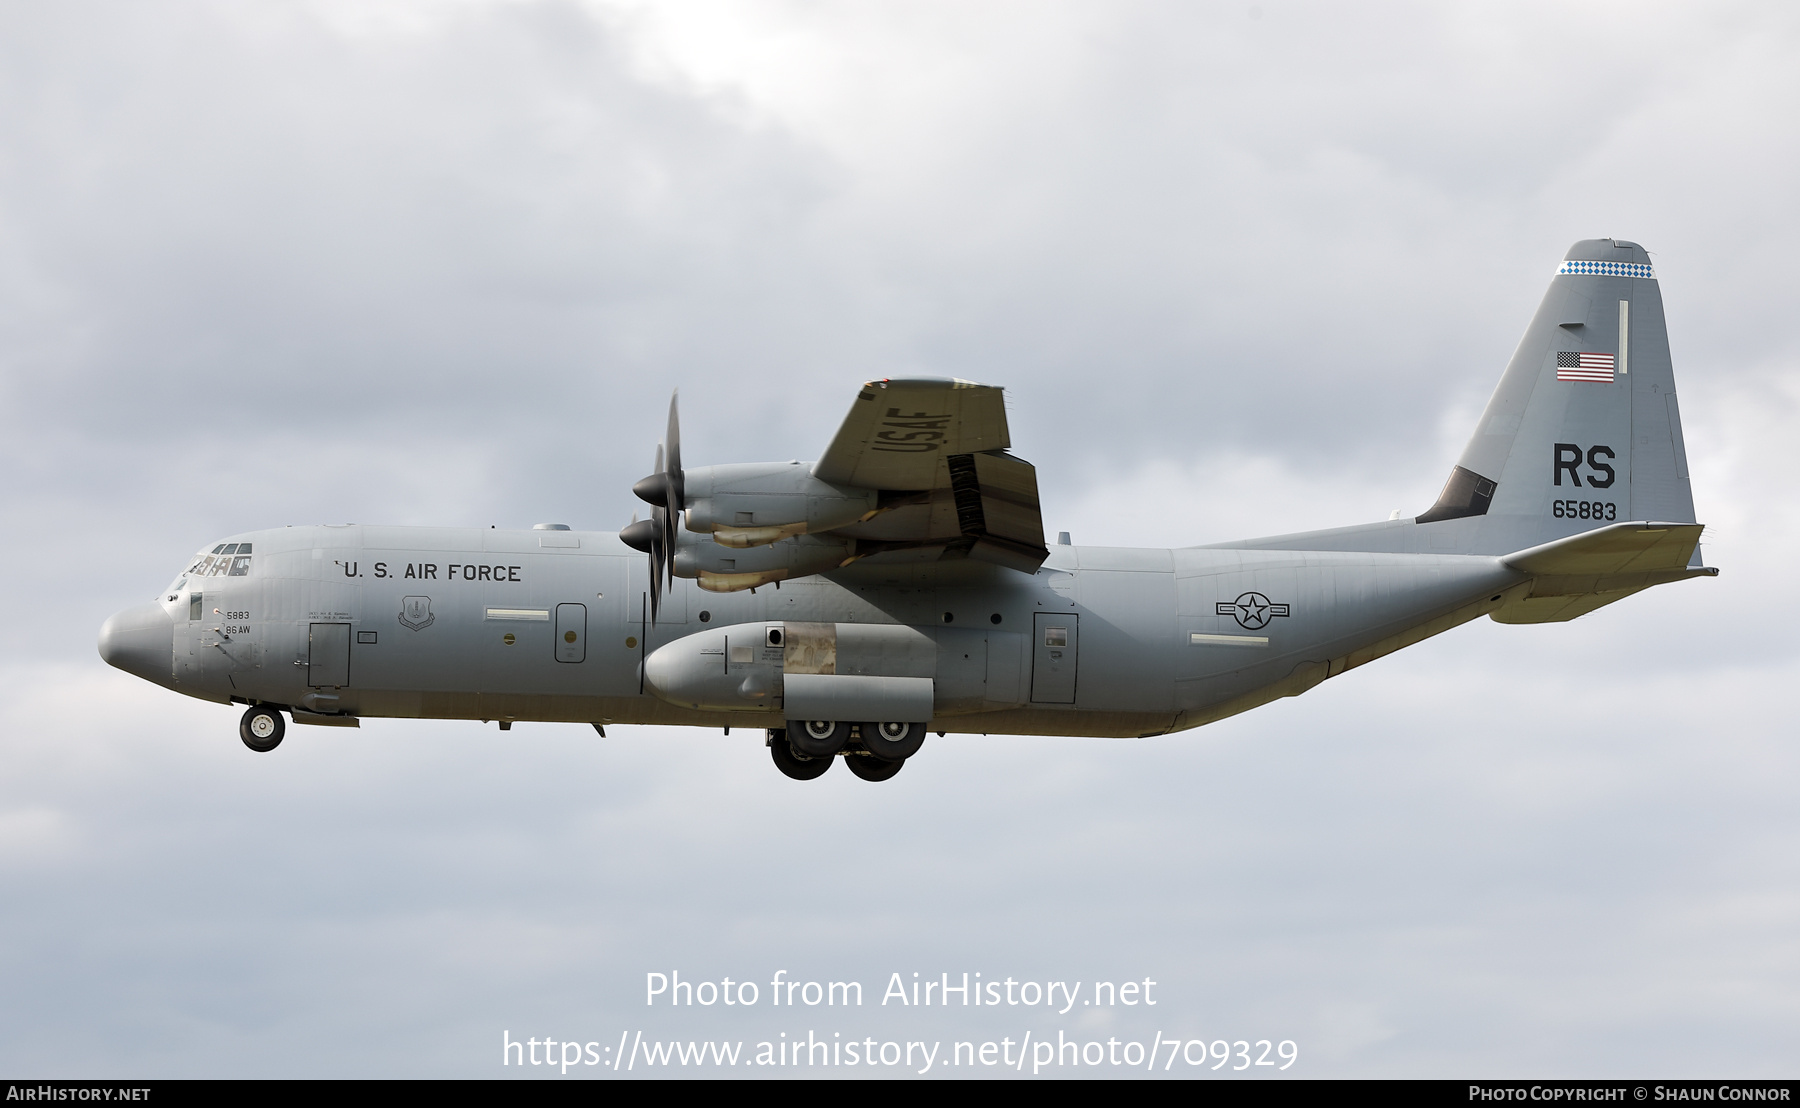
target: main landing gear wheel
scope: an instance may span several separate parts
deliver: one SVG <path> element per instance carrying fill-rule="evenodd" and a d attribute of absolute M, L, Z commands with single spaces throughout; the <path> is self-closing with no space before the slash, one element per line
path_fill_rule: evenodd
<path fill-rule="evenodd" d="M 904 761 L 888 762 L 860 752 L 851 752 L 845 755 L 845 765 L 860 779 L 873 782 L 886 781 L 898 773 L 905 765 Z"/>
<path fill-rule="evenodd" d="M 243 716 L 240 723 L 240 736 L 244 744 L 253 751 L 264 753 L 274 750 L 284 739 L 285 723 L 279 711 L 274 708 L 265 706 L 253 706 Z"/>
<path fill-rule="evenodd" d="M 811 780 L 820 777 L 830 769 L 835 759 L 835 755 L 812 756 L 804 754 L 794 749 L 788 739 L 788 732 L 783 729 L 771 729 L 769 747 L 772 758 L 777 767 L 784 775 L 797 780 Z"/>
<path fill-rule="evenodd" d="M 883 722 L 879 723 L 862 723 L 861 728 L 862 743 L 876 758 L 891 762 L 900 762 L 916 753 L 920 748 L 926 736 L 926 727 L 924 723 Z"/>
<path fill-rule="evenodd" d="M 830 757 L 842 750 L 850 737 L 851 725 L 843 722 L 810 720 L 806 721 L 789 721 L 787 733 L 794 750 L 801 754 L 814 757 Z"/>

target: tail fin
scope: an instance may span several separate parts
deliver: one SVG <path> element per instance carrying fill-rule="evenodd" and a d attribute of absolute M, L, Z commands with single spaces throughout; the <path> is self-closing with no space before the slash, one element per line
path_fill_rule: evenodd
<path fill-rule="evenodd" d="M 1569 250 L 1436 503 L 1415 518 L 1218 545 L 1244 548 L 1508 554 L 1621 521 L 1696 522 L 1659 288 L 1648 254 L 1635 243 L 1601 239 L 1579 241 Z"/>
<path fill-rule="evenodd" d="M 1473 553 L 1508 553 L 1619 521 L 1696 522 L 1660 293 L 1649 256 L 1638 244 L 1602 238 L 1577 242 L 1568 252 L 1436 504 L 1414 521 L 1443 532 L 1430 545 Z"/>

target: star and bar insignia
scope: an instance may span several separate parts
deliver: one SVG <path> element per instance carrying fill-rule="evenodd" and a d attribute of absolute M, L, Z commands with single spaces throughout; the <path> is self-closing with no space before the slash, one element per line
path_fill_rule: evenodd
<path fill-rule="evenodd" d="M 1272 618 L 1290 616 L 1290 606 L 1285 603 L 1274 603 L 1265 595 L 1259 592 L 1251 591 L 1240 595 L 1234 602 L 1216 602 L 1216 615 L 1231 616 L 1245 629 L 1255 630 L 1266 627 Z"/>

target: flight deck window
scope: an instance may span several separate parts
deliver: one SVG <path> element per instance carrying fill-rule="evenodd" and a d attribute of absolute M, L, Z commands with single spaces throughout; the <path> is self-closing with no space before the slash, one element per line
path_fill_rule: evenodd
<path fill-rule="evenodd" d="M 202 551 L 187 570 L 188 575 L 198 577 L 234 576 L 249 576 L 251 565 L 249 556 L 252 551 L 252 543 L 220 544 L 210 553 Z"/>

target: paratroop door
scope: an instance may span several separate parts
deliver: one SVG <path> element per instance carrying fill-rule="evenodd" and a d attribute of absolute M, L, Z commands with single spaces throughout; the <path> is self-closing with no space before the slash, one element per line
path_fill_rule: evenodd
<path fill-rule="evenodd" d="M 1031 698 L 1033 703 L 1054 704 L 1072 704 L 1075 700 L 1078 652 L 1078 617 L 1074 614 L 1036 613 Z"/>
<path fill-rule="evenodd" d="M 558 662 L 569 663 L 582 663 L 585 659 L 585 648 L 587 629 L 587 609 L 585 604 L 575 603 L 563 603 L 555 607 L 555 657 Z"/>

